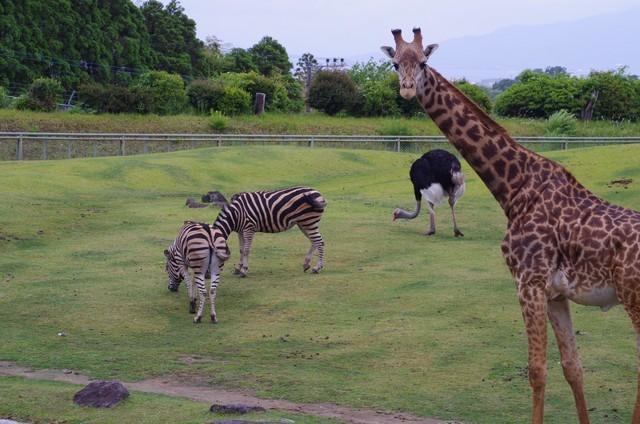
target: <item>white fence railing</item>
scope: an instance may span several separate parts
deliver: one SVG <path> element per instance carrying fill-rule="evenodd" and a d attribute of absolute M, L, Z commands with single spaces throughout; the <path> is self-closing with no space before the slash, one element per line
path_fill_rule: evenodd
<path fill-rule="evenodd" d="M 115 133 L 41 133 L 19 132 L 0 132 L 0 160 L 40 160 L 106 156 L 119 156 L 173 151 L 206 147 L 214 147 L 245 145 L 289 145 L 311 147 L 335 147 L 394 151 L 399 152 L 423 152 L 435 147 L 447 147 L 449 142 L 442 136 L 396 136 L 328 135 L 266 135 L 244 134 L 137 134 Z M 640 143 L 640 136 L 635 137 L 515 137 L 517 141 L 534 150 L 554 150 L 597 145 L 632 143 Z"/>

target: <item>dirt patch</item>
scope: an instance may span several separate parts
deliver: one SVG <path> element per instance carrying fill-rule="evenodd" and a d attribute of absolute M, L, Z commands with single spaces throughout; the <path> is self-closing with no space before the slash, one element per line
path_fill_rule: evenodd
<path fill-rule="evenodd" d="M 183 397 L 210 404 L 242 404 L 251 407 L 294 412 L 304 414 L 330 418 L 353 424 L 455 424 L 458 422 L 416 417 L 408 414 L 366 409 L 353 409 L 331 404 L 314 404 L 294 403 L 283 400 L 263 399 L 241 392 L 184 384 L 170 377 L 150 379 L 136 382 L 122 382 L 128 389 L 134 391 Z M 18 366 L 7 361 L 0 361 L 0 375 L 25 377 L 31 379 L 49 380 L 84 385 L 88 384 L 92 380 L 88 377 L 70 370 L 34 370 Z"/>

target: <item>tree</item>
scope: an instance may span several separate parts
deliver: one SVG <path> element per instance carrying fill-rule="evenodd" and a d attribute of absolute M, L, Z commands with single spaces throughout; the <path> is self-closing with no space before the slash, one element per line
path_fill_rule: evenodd
<path fill-rule="evenodd" d="M 193 81 L 189 84 L 186 90 L 186 95 L 191 106 L 199 113 L 205 114 L 213 111 L 220 110 L 219 103 L 225 92 L 224 86 L 221 82 L 208 79 L 202 79 Z"/>
<path fill-rule="evenodd" d="M 585 106 L 591 93 L 597 92 L 597 97 L 593 109 L 593 118 L 598 119 L 623 120 L 630 120 L 635 121 L 640 120 L 640 82 L 632 77 L 625 74 L 625 68 L 621 68 L 615 71 L 594 71 L 590 73 L 583 86 L 582 95 L 582 102 Z"/>
<path fill-rule="evenodd" d="M 387 61 L 381 62 L 376 62 L 371 59 L 363 64 L 358 63 L 352 66 L 348 73 L 358 88 L 358 96 L 356 105 L 352 109 L 352 113 L 362 116 L 385 116 L 396 115 L 400 113 L 400 108 L 397 102 L 397 78 L 391 68 L 391 64 Z"/>
<path fill-rule="evenodd" d="M 492 103 L 490 98 L 486 90 L 479 86 L 471 83 L 463 79 L 464 80 L 454 81 L 454 85 L 468 97 L 472 100 L 482 109 L 487 113 L 491 113 L 492 107 Z"/>
<path fill-rule="evenodd" d="M 292 66 L 285 48 L 279 43 L 271 37 L 266 36 L 248 50 L 258 70 L 262 75 L 269 76 L 276 74 L 283 74 L 288 73 Z"/>
<path fill-rule="evenodd" d="M 243 73 L 252 71 L 257 72 L 258 68 L 254 62 L 253 57 L 247 50 L 240 48 L 233 48 L 230 52 L 223 57 L 222 64 L 221 73 L 228 72 L 234 72 Z"/>
<path fill-rule="evenodd" d="M 318 109 L 332 116 L 343 110 L 348 109 L 353 105 L 356 100 L 357 94 L 357 89 L 355 84 L 348 74 L 340 71 L 319 71 L 314 77 L 311 84 L 307 101 L 311 107 Z"/>
<path fill-rule="evenodd" d="M 188 80 L 203 74 L 203 58 L 204 44 L 196 36 L 196 22 L 184 14 L 184 9 L 177 0 L 171 0 L 165 7 L 159 0 L 148 0 L 140 7 L 151 41 L 151 45 L 157 56 L 157 65 L 155 69 L 181 75 Z"/>
<path fill-rule="evenodd" d="M 321 69 L 321 68 L 312 53 L 304 53 L 298 60 L 294 71 L 294 75 L 306 88 L 310 85 L 312 78 L 315 73 Z"/>

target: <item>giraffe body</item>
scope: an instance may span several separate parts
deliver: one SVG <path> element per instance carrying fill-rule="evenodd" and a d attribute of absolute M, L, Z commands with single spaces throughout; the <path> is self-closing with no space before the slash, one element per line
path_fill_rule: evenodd
<path fill-rule="evenodd" d="M 570 314 L 569 301 L 607 309 L 621 303 L 630 317 L 637 335 L 640 334 L 640 213 L 610 203 L 597 197 L 579 183 L 564 167 L 525 148 L 513 140 L 504 129 L 435 70 L 427 65 L 427 59 L 436 50 L 437 44 L 423 48 L 420 28 L 415 28 L 413 42 L 403 41 L 400 30 L 392 30 L 396 46 L 381 48 L 391 59 L 400 79 L 400 94 L 407 99 L 416 96 L 427 113 L 483 181 L 502 208 L 507 218 L 507 230 L 501 248 L 507 264 L 515 280 L 528 342 L 528 371 L 532 394 L 532 423 L 542 424 L 544 415 L 544 395 L 547 367 L 547 320 L 551 325 L 559 348 L 564 375 L 572 390 L 580 424 L 589 422 L 583 387 L 583 373 L 579 358 Z M 632 422 L 640 424 L 640 391 L 638 392 Z"/>

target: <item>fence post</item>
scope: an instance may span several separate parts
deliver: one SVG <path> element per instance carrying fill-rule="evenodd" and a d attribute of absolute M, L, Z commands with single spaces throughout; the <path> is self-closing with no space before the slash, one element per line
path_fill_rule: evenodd
<path fill-rule="evenodd" d="M 16 159 L 19 160 L 23 160 L 23 139 L 21 134 L 18 138 L 17 144 L 16 147 Z"/>
<path fill-rule="evenodd" d="M 48 140 L 44 139 L 46 140 L 43 140 L 43 160 L 47 160 L 48 158 Z"/>
<path fill-rule="evenodd" d="M 399 137 L 397 137 L 396 140 L 396 152 L 401 152 L 401 145 Z"/>
<path fill-rule="evenodd" d="M 124 135 L 122 135 L 119 142 L 119 154 L 120 156 L 124 156 L 125 154 L 125 139 Z"/>

